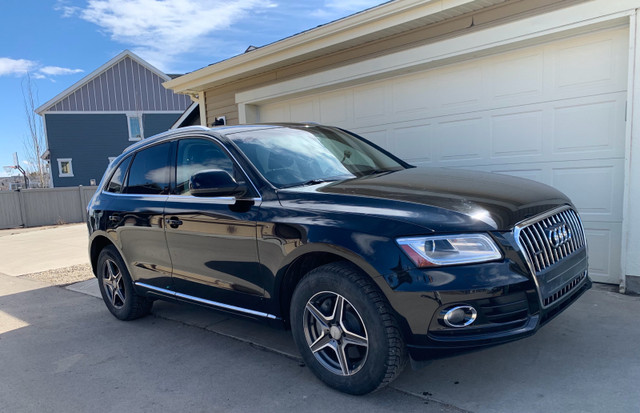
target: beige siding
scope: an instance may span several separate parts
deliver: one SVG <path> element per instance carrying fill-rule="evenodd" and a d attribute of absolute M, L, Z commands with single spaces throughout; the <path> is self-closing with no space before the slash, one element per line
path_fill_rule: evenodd
<path fill-rule="evenodd" d="M 206 108 L 208 126 L 210 126 L 215 117 L 226 116 L 227 125 L 235 125 L 239 123 L 239 119 L 238 108 L 235 102 L 235 95 L 238 91 L 266 84 L 271 80 L 275 80 L 273 73 L 250 78 L 241 82 L 237 82 L 227 85 L 206 90 L 205 94 Z"/>
<path fill-rule="evenodd" d="M 214 117 L 226 116 L 227 124 L 232 125 L 239 123 L 238 107 L 235 103 L 235 94 L 245 90 L 296 77 L 326 70 L 347 64 L 365 60 L 378 56 L 426 44 L 434 40 L 459 35 L 525 14 L 534 14 L 548 11 L 549 9 L 563 7 L 569 1 L 555 0 L 521 0 L 471 13 L 443 22 L 436 23 L 366 43 L 362 45 L 337 51 L 299 63 L 279 68 L 235 82 L 210 88 L 205 91 L 207 121 L 209 125 L 213 122 Z"/>

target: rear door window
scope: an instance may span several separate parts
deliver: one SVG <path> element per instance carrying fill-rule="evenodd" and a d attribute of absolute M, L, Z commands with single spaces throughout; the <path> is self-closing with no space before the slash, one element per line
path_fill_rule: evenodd
<path fill-rule="evenodd" d="M 168 194 L 170 178 L 170 166 L 169 161 L 170 147 L 170 143 L 168 142 L 139 151 L 135 156 L 133 160 L 129 171 L 127 183 L 124 193 L 133 194 Z"/>

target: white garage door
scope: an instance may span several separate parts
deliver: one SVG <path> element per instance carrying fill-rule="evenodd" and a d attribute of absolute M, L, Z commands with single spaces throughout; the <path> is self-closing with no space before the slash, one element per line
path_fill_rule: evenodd
<path fill-rule="evenodd" d="M 585 224 L 590 249 L 590 273 L 595 281 L 618 283 L 621 276 L 620 260 L 624 171 L 628 28 L 618 28 L 565 39 L 417 73 L 338 90 L 259 106 L 260 121 L 312 121 L 344 127 L 360 134 L 414 164 L 474 169 L 514 175 L 536 180 L 553 186 L 568 194 L 577 206 Z"/>

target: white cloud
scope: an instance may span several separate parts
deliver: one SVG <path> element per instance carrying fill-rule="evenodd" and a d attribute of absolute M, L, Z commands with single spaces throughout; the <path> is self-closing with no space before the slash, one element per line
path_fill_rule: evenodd
<path fill-rule="evenodd" d="M 40 74 L 53 76 L 74 74 L 78 73 L 82 73 L 84 71 L 81 69 L 72 69 L 55 66 L 46 66 L 39 69 L 38 71 Z"/>
<path fill-rule="evenodd" d="M 356 12 L 362 11 L 380 4 L 384 3 L 384 1 L 378 0 L 326 0 L 322 8 L 314 10 L 312 13 L 315 17 L 330 18 L 340 18 Z"/>
<path fill-rule="evenodd" d="M 269 0 L 142 0 L 89 0 L 86 8 L 78 9 L 61 8 L 65 16 L 73 14 L 102 28 L 111 39 L 132 46 L 133 50 L 154 65 L 165 71 L 181 54 L 191 52 L 199 48 L 210 49 L 215 40 L 212 36 L 214 32 L 230 28 L 235 23 L 254 13 L 277 6 Z"/>
<path fill-rule="evenodd" d="M 4 57 L 0 57 L 0 76 L 13 75 L 22 75 L 27 73 L 35 67 L 37 66 L 37 63 L 33 61 L 24 59 L 13 59 Z"/>
<path fill-rule="evenodd" d="M 13 59 L 4 57 L 0 57 L 0 76 L 8 76 L 12 75 L 19 76 L 29 73 L 34 79 L 41 79 L 52 76 L 69 75 L 83 72 L 83 69 L 72 69 L 55 66 L 48 66 L 40 67 L 39 63 L 35 61 L 24 59 Z"/>

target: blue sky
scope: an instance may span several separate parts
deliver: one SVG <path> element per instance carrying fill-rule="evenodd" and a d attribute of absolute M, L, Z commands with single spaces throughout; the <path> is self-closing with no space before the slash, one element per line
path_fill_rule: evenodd
<path fill-rule="evenodd" d="M 94 70 L 125 49 L 129 49 L 167 73 L 186 73 L 241 53 L 250 45 L 261 46 L 346 16 L 384 2 L 380 0 L 99 0 L 3 0 L 0 18 L 0 126 L 0 167 L 12 164 L 12 154 L 17 151 L 22 167 L 29 168 L 24 142 L 29 135 L 23 100 L 22 85 L 28 72 L 37 94 L 38 104 L 43 104 Z M 0 176 L 6 176 L 4 170 L 0 168 Z"/>

